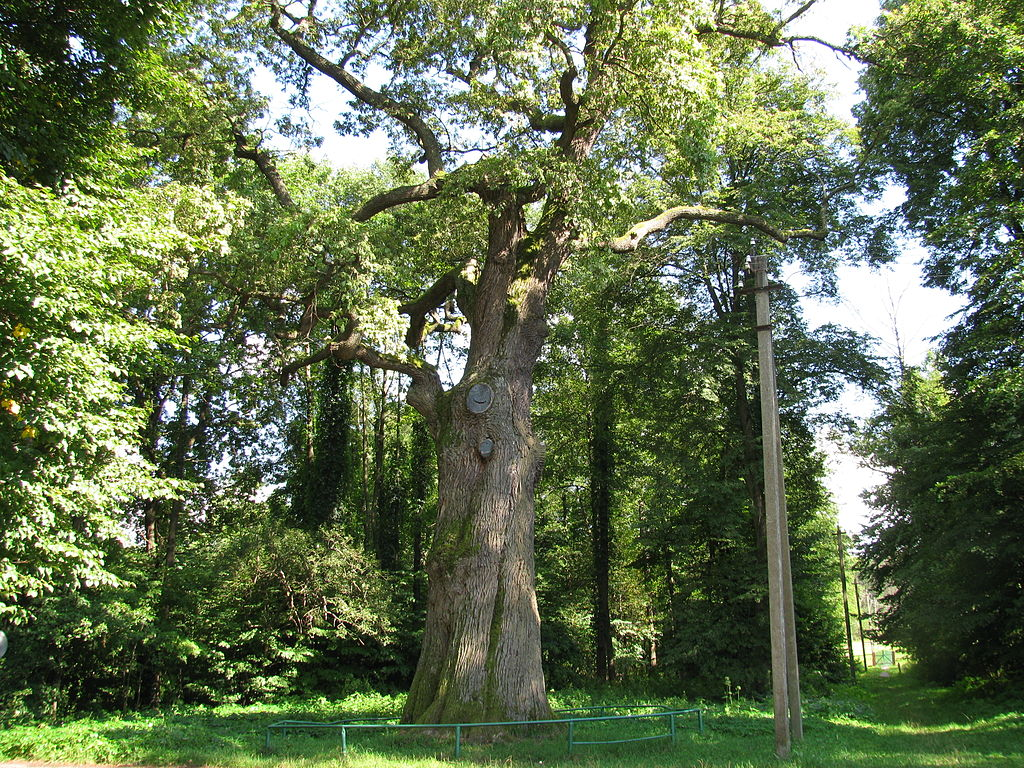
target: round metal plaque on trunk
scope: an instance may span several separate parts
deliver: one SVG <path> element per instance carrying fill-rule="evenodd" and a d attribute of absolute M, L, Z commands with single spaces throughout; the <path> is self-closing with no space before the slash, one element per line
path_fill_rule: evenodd
<path fill-rule="evenodd" d="M 493 391 L 490 386 L 484 383 L 479 383 L 472 386 L 467 395 L 467 407 L 470 412 L 476 414 L 480 414 L 486 412 L 491 406 L 493 399 Z"/>

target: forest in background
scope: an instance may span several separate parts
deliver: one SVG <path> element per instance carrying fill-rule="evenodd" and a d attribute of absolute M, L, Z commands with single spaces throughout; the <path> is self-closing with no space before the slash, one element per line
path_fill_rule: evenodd
<path fill-rule="evenodd" d="M 778 286 L 772 293 L 801 662 L 806 686 L 824 686 L 847 673 L 834 519 L 815 431 L 841 429 L 890 479 L 874 494 L 877 514 L 859 546 L 860 568 L 880 596 L 879 637 L 908 651 L 937 678 L 1014 679 L 1024 668 L 1021 419 L 1022 37 L 1020 3 L 919 0 L 896 4 L 879 29 L 834 45 L 866 62 L 859 132 L 828 115 L 823 92 L 793 62 L 784 20 L 752 2 L 630 5 L 575 3 L 531 10 L 517 4 L 351 2 L 334 8 L 162 1 L 92 3 L 87 11 L 27 0 L 0 9 L 1 357 L 0 624 L 12 643 L 0 666 L 0 704 L 5 716 L 346 693 L 362 687 L 408 689 L 423 642 L 430 562 L 466 557 L 466 544 L 436 519 L 451 482 L 438 484 L 438 449 L 450 444 L 413 389 L 428 369 L 452 392 L 482 354 L 487 265 L 501 263 L 495 224 L 524 230 L 497 323 L 538 283 L 542 259 L 564 248 L 544 301 L 548 337 L 528 383 L 539 450 L 535 498 L 536 589 L 544 676 L 552 688 L 598 680 L 636 682 L 706 697 L 767 692 L 769 664 L 763 482 L 750 257 L 769 252 Z M 906 234 L 924 238 L 929 283 L 966 296 L 967 309 L 924 370 L 872 357 L 869 340 L 837 325 L 808 329 L 780 267 L 795 262 L 826 295 L 841 261 L 886 262 Z M 300 119 L 315 66 L 302 45 L 334 41 L 351 48 L 335 57 L 340 131 L 363 134 L 391 118 L 393 153 L 367 172 L 317 164 L 306 150 L 318 141 Z M 819 415 L 848 383 L 876 394 L 882 409 L 863 427 Z M 274 117 L 250 77 L 257 66 L 275 70 L 294 110 Z M 892 181 L 907 188 L 907 202 L 887 216 L 868 217 L 859 205 Z"/>

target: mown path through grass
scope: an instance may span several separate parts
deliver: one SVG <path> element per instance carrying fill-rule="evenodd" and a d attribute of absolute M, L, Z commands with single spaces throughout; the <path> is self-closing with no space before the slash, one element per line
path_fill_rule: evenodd
<path fill-rule="evenodd" d="M 452 738 L 409 738 L 405 735 L 360 733 L 350 740 L 351 751 L 344 761 L 336 736 L 300 736 L 279 740 L 270 754 L 262 750 L 263 728 L 272 721 L 287 718 L 324 720 L 387 714 L 399 708 L 401 698 L 362 693 L 339 702 L 305 702 L 272 706 L 197 708 L 161 715 L 90 717 L 55 725 L 43 723 L 15 725 L 0 730 L 0 760 L 59 765 L 209 766 L 213 768 L 396 768 L 435 768 L 457 764 L 497 766 L 581 766 L 589 768 L 764 768 L 782 765 L 774 756 L 771 713 L 764 704 L 745 702 L 708 706 L 707 733 L 699 736 L 694 728 L 681 728 L 677 745 L 659 742 L 580 748 L 570 757 L 561 734 L 465 746 L 461 761 L 452 759 Z M 966 696 L 956 691 L 922 684 L 909 674 L 894 674 L 891 678 L 867 677 L 826 697 L 806 699 L 806 737 L 787 764 L 797 768 L 1024 768 L 1024 704 Z M 559 707 L 626 702 L 621 693 L 604 691 L 600 696 L 572 690 L 555 695 Z M 678 706 L 694 703 L 677 699 L 651 699 L 647 702 Z M 16 768 L 9 762 L 0 768 Z"/>
<path fill-rule="evenodd" d="M 872 676 L 841 690 L 838 695 L 848 697 L 847 711 L 811 716 L 806 741 L 797 748 L 796 766 L 847 766 L 851 768 L 869 768 L 951 766 L 967 768 L 1024 768 L 1024 709 L 1020 701 L 1010 703 L 966 696 L 955 690 L 923 685 L 911 675 L 896 674 L 888 678 Z M 813 710 L 815 703 L 812 699 L 808 706 Z"/>

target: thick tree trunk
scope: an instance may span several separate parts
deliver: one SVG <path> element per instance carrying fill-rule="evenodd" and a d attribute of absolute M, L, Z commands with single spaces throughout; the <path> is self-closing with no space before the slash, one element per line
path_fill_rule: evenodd
<path fill-rule="evenodd" d="M 521 203 L 505 201 L 491 216 L 488 259 L 473 292 L 473 336 L 463 382 L 441 396 L 428 418 L 437 448 L 439 481 L 438 509 L 433 539 L 426 565 L 428 580 L 427 615 L 423 647 L 404 713 L 404 721 L 425 723 L 517 721 L 550 718 L 541 660 L 540 623 L 535 592 L 534 537 L 534 491 L 543 451 L 532 430 L 530 411 L 533 371 L 544 338 L 544 302 L 559 253 L 538 256 L 532 278 L 517 276 L 517 251 L 526 233 Z"/>
<path fill-rule="evenodd" d="M 449 412 L 439 436 L 439 507 L 432 546 L 426 564 L 429 582 L 426 629 L 418 667 L 405 710 L 407 722 L 456 722 L 537 719 L 549 717 L 540 652 L 540 623 L 535 593 L 533 492 L 541 450 L 529 427 L 529 382 L 515 381 L 493 369 L 485 379 L 494 392 L 494 402 L 487 414 L 471 414 L 464 404 L 468 386 L 459 386 L 446 395 Z M 486 458 L 480 444 L 492 439 L 494 452 Z"/>

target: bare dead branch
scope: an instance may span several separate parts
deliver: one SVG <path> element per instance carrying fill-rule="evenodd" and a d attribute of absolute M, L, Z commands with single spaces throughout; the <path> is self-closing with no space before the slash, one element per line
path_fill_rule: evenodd
<path fill-rule="evenodd" d="M 720 34 L 761 44 L 769 48 L 792 47 L 797 43 L 804 42 L 811 42 L 862 63 L 872 63 L 861 49 L 832 43 L 813 36 L 780 36 L 781 27 L 777 27 L 770 33 L 741 29 L 722 23 L 700 26 L 697 30 L 698 34 Z"/>
<path fill-rule="evenodd" d="M 782 20 L 776 29 L 776 33 L 780 32 L 792 22 L 807 12 L 816 4 L 817 0 L 808 0 L 802 5 L 786 18 Z"/>
<path fill-rule="evenodd" d="M 808 42 L 816 44 L 826 48 L 837 54 L 843 55 L 860 63 L 867 64 L 874 63 L 870 57 L 866 55 L 862 49 L 858 47 L 851 47 L 834 44 L 820 38 L 812 36 L 789 36 L 782 39 L 782 44 L 792 48 L 795 43 Z"/>

